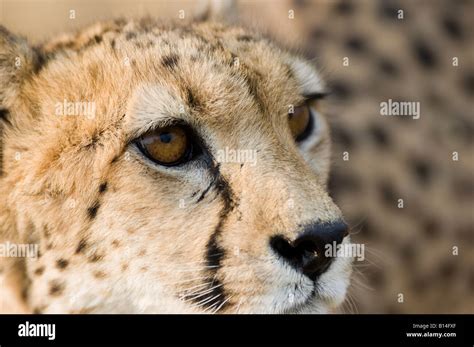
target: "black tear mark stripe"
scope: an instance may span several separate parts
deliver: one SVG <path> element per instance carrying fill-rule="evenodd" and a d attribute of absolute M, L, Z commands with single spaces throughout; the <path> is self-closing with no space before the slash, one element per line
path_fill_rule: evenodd
<path fill-rule="evenodd" d="M 216 312 L 226 307 L 229 303 L 226 299 L 224 284 L 217 278 L 218 272 L 221 267 L 221 263 L 225 255 L 225 249 L 219 244 L 218 239 L 222 232 L 226 221 L 229 215 L 236 206 L 236 202 L 234 194 L 229 184 L 221 174 L 219 168 L 219 164 L 213 164 L 211 171 L 214 178 L 213 179 L 211 185 L 213 185 L 219 195 L 222 199 L 224 205 L 219 215 L 219 221 L 206 246 L 206 251 L 205 255 L 207 268 L 205 271 L 206 278 L 211 279 L 211 283 L 207 286 L 208 293 L 204 295 L 199 295 L 199 297 L 190 297 L 191 300 L 205 308 L 212 309 Z M 200 198 L 202 200 L 210 187 L 207 188 Z"/>
<path fill-rule="evenodd" d="M 217 178 L 214 174 L 210 183 L 206 188 L 201 194 L 197 200 L 196 199 L 196 203 L 198 203 L 202 201 L 215 183 Z"/>

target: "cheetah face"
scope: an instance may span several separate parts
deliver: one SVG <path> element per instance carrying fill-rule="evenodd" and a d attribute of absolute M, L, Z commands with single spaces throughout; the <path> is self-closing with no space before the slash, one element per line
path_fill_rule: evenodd
<path fill-rule="evenodd" d="M 19 239 L 40 244 L 40 257 L 25 262 L 27 306 L 36 312 L 219 313 L 325 313 L 343 301 L 350 276 L 350 258 L 333 258 L 324 254 L 328 246 L 348 242 L 347 229 L 339 210 L 328 195 L 326 185 L 329 167 L 330 147 L 328 127 L 321 110 L 320 99 L 326 91 L 314 68 L 301 58 L 278 48 L 268 41 L 239 28 L 203 23 L 190 26 L 162 27 L 155 23 L 103 23 L 67 41 L 57 41 L 43 47 L 45 59 L 18 87 L 18 91 L 5 102 L 12 123 L 4 128 L 4 175 L 0 182 L 9 214 L 4 220 L 15 221 L 10 228 Z M 12 160 L 18 152 L 22 160 Z"/>

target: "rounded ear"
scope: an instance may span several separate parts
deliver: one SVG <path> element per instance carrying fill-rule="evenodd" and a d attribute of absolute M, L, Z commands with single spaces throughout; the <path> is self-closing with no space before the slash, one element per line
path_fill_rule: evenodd
<path fill-rule="evenodd" d="M 0 109 L 7 109 L 14 99 L 22 82 L 38 70 L 41 64 L 41 55 L 22 38 L 11 34 L 7 29 L 0 25 Z"/>

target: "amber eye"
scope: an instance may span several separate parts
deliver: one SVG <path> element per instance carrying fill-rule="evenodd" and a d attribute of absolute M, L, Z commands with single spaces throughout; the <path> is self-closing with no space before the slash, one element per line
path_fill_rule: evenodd
<path fill-rule="evenodd" d="M 187 129 L 181 126 L 167 126 L 147 133 L 138 139 L 137 144 L 141 151 L 148 157 L 159 164 L 167 166 L 172 166 L 180 164 L 190 158 L 192 151 L 192 146 Z"/>
<path fill-rule="evenodd" d="M 308 104 L 306 103 L 293 109 L 293 113 L 289 112 L 289 126 L 292 134 L 296 141 L 301 141 L 305 139 L 309 135 L 311 131 L 312 119 L 311 112 Z"/>

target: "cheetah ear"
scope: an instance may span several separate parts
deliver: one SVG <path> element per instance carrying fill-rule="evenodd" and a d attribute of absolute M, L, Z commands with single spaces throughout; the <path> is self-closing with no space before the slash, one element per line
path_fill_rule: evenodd
<path fill-rule="evenodd" d="M 23 39 L 12 34 L 5 28 L 0 25 L 0 109 L 8 108 L 12 103 L 23 81 L 38 70 L 41 65 L 41 55 Z"/>

